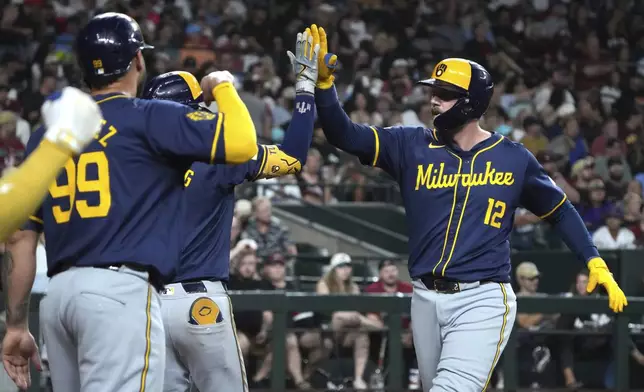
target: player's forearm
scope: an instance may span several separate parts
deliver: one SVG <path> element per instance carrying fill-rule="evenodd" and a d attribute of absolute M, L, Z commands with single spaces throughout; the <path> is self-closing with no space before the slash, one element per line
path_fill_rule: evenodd
<path fill-rule="evenodd" d="M 6 306 L 6 322 L 9 327 L 28 327 L 29 299 L 35 276 L 36 270 L 36 257 L 35 253 L 37 245 L 38 234 L 32 231 L 20 231 L 13 234 L 9 240 L 6 247 L 2 262 L 2 274 L 4 298 Z"/>
<path fill-rule="evenodd" d="M 298 94 L 295 99 L 295 108 L 292 115 L 291 121 L 286 131 L 284 139 L 282 143 L 281 148 L 286 154 L 297 159 L 303 167 L 306 162 L 308 151 L 312 141 L 315 118 L 315 102 L 314 97 L 308 94 Z"/>
<path fill-rule="evenodd" d="M 360 157 L 365 156 L 373 156 L 376 149 L 374 131 L 367 126 L 353 123 L 349 117 L 342 108 L 338 99 L 335 87 L 328 89 L 316 89 L 316 107 L 318 111 L 318 117 L 325 135 L 330 144 L 340 149 L 349 153 Z"/>
<path fill-rule="evenodd" d="M 27 159 L 21 166 L 0 180 L 0 223 L 0 241 L 4 241 L 16 230 L 22 225 L 29 215 L 34 213 L 46 195 L 49 187 L 53 182 L 61 169 L 70 158 L 71 153 L 63 150 L 50 142 L 45 140 Z"/>
<path fill-rule="evenodd" d="M 218 85 L 213 89 L 213 95 L 217 103 L 220 113 L 223 113 L 223 135 L 218 136 L 224 138 L 225 155 L 227 163 L 243 163 L 248 161 L 256 155 L 258 150 L 256 130 L 250 114 L 244 103 L 231 83 L 226 82 Z"/>
<path fill-rule="evenodd" d="M 576 210 L 569 201 L 565 201 L 563 205 L 552 214 L 545 219 L 552 224 L 570 250 L 581 260 L 585 263 L 595 257 L 599 257 L 599 252 L 593 243 L 590 235 L 583 221 Z"/>

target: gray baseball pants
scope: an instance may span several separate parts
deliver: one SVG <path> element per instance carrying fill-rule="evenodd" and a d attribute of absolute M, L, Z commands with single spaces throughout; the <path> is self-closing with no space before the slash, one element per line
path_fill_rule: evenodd
<path fill-rule="evenodd" d="M 57 274 L 51 279 L 47 293 L 40 305 L 41 327 L 47 349 L 52 383 L 54 392 L 162 392 L 165 361 L 165 346 L 159 294 L 148 282 L 147 273 L 121 267 L 117 270 L 83 267 L 79 267 Z"/>
<path fill-rule="evenodd" d="M 516 316 L 516 297 L 510 284 L 490 283 L 483 284 L 475 283 L 460 284 L 461 291 L 454 293 L 440 293 L 429 289 L 419 280 L 415 280 L 411 306 L 412 328 L 414 342 L 423 389 L 427 392 L 483 392 L 489 385 L 493 371 L 509 338 Z"/>
<path fill-rule="evenodd" d="M 197 288 L 196 292 L 186 292 L 183 283 L 168 284 L 161 298 L 166 341 L 166 366 L 164 392 L 187 392 L 192 384 L 200 392 L 247 392 L 248 388 L 243 358 L 237 340 L 231 302 L 221 282 L 203 281 L 189 284 Z"/>

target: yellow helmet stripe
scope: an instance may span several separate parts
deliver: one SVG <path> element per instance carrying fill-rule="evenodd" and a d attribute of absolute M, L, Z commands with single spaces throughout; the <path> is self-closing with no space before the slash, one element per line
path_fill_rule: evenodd
<path fill-rule="evenodd" d="M 196 78 L 191 73 L 183 71 L 174 72 L 181 77 L 185 81 L 189 88 L 193 99 L 197 99 L 202 93 L 202 90 Z"/>
<path fill-rule="evenodd" d="M 433 71 L 432 78 L 438 80 L 460 87 L 467 91 L 471 82 L 472 72 L 471 65 L 467 60 L 458 58 L 448 58 L 437 64 Z"/>

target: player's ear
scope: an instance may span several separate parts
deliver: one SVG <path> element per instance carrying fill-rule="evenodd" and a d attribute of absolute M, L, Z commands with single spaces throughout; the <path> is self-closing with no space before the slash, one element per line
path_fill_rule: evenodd
<path fill-rule="evenodd" d="M 143 56 L 141 51 L 138 51 L 134 60 L 134 64 L 138 72 L 143 72 L 145 69 L 145 64 Z"/>

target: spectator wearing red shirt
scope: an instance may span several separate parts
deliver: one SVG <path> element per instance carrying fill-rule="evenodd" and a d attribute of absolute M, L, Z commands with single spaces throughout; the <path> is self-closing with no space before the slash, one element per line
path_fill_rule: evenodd
<path fill-rule="evenodd" d="M 410 283 L 399 280 L 399 271 L 397 266 L 392 260 L 382 260 L 379 264 L 379 280 L 369 285 L 365 290 L 366 293 L 388 293 L 392 294 L 399 293 L 406 293 L 411 294 L 413 291 L 413 287 Z M 386 314 L 383 313 L 379 314 L 369 314 L 369 317 L 376 321 L 383 322 Z M 403 326 L 406 330 L 409 328 L 410 318 L 406 316 L 403 320 Z"/>

